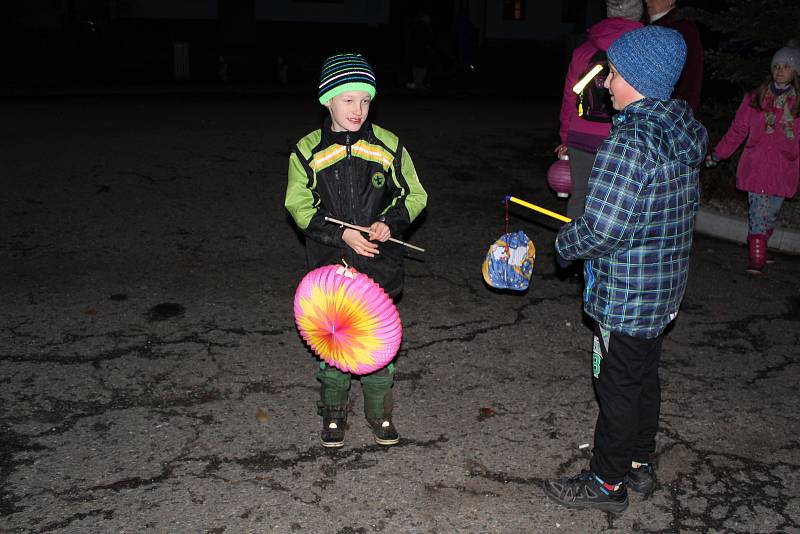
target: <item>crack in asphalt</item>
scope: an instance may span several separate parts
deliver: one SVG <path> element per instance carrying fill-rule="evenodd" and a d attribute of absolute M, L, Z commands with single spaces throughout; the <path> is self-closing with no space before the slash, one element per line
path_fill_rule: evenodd
<path fill-rule="evenodd" d="M 691 452 L 694 457 L 677 475 L 677 480 L 667 485 L 657 484 L 657 488 L 665 488 L 670 496 L 668 511 L 673 517 L 671 528 L 678 531 L 695 529 L 699 523 L 705 529 L 740 532 L 748 531 L 736 529 L 742 508 L 754 512 L 757 507 L 764 507 L 781 516 L 783 521 L 775 530 L 800 528 L 800 523 L 791 517 L 792 500 L 795 496 L 790 489 L 784 487 L 785 479 L 775 472 L 784 469 L 786 474 L 796 471 L 799 465 L 782 462 L 765 463 L 744 456 L 696 447 L 682 438 L 672 429 L 661 427 L 660 432 L 669 438 L 670 443 L 658 453 L 661 458 L 679 447 Z M 693 511 L 691 504 L 685 503 L 690 497 L 703 500 L 700 513 Z M 707 485 L 701 483 L 705 478 L 716 481 L 709 489 L 703 489 Z"/>
<path fill-rule="evenodd" d="M 95 509 L 87 512 L 75 513 L 59 521 L 50 523 L 42 527 L 38 532 L 50 532 L 68 527 L 74 522 L 88 518 L 95 517 L 101 517 L 107 520 L 111 519 L 114 515 L 114 510 Z"/>
<path fill-rule="evenodd" d="M 295 330 L 294 326 L 281 329 L 249 330 L 242 328 L 210 328 L 204 331 L 195 332 L 176 339 L 166 340 L 159 337 L 145 334 L 124 334 L 120 332 L 81 335 L 70 333 L 63 334 L 61 342 L 42 343 L 41 348 L 46 349 L 54 347 L 62 348 L 66 344 L 71 344 L 88 340 L 121 340 L 146 338 L 142 344 L 108 350 L 97 354 L 85 356 L 69 356 L 54 352 L 42 354 L 0 354 L 0 361 L 51 364 L 68 366 L 77 364 L 96 363 L 120 359 L 132 354 L 145 359 L 160 359 L 181 354 L 177 352 L 164 352 L 156 354 L 154 347 L 166 347 L 173 345 L 195 344 L 207 347 L 224 348 L 237 348 L 238 344 L 213 341 L 209 338 L 203 336 L 219 332 L 241 336 L 260 335 L 265 337 L 282 336 Z"/>

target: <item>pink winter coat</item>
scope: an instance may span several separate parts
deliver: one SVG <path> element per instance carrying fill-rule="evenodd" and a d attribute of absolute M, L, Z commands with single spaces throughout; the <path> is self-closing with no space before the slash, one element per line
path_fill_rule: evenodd
<path fill-rule="evenodd" d="M 747 93 L 737 111 L 729 129 L 714 149 L 714 154 L 721 159 L 727 159 L 747 139 L 737 169 L 737 188 L 744 191 L 788 198 L 793 197 L 797 190 L 800 173 L 800 118 L 795 118 L 793 122 L 794 139 L 788 140 L 778 119 L 771 134 L 766 132 L 764 112 L 750 106 L 754 93 Z M 782 110 L 775 109 L 777 119 L 781 116 Z M 794 101 L 789 100 L 790 108 L 794 105 Z"/>
<path fill-rule="evenodd" d="M 614 17 L 602 20 L 588 29 L 588 39 L 580 45 L 574 49 L 565 80 L 560 117 L 560 127 L 559 134 L 562 143 L 571 146 L 584 150 L 594 152 L 602 141 L 608 136 L 610 129 L 610 124 L 588 121 L 578 117 L 577 112 L 576 95 L 572 92 L 572 88 L 586 69 L 591 58 L 598 50 L 607 50 L 612 43 L 623 34 L 643 26 L 639 23 L 620 17 Z"/>

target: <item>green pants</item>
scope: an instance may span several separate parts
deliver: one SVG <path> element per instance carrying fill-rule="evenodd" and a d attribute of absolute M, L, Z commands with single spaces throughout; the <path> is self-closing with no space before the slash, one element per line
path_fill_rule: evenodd
<path fill-rule="evenodd" d="M 392 400 L 391 391 L 394 381 L 395 367 L 391 362 L 389 365 L 373 373 L 360 377 L 364 401 L 365 416 L 369 419 L 390 418 L 392 409 Z M 322 416 L 324 410 L 333 410 L 338 411 L 347 409 L 349 393 L 352 377 L 350 373 L 345 373 L 322 362 L 317 377 L 321 384 L 320 399 L 318 403 L 318 411 Z"/>

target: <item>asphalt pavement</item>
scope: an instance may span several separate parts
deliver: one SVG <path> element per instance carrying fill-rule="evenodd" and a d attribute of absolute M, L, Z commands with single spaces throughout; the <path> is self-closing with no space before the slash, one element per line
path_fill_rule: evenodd
<path fill-rule="evenodd" d="M 303 246 L 282 205 L 290 143 L 317 126 L 321 109 L 309 97 L 166 95 L 11 99 L 0 103 L 0 218 L 0 531 L 18 533 L 261 532 L 390 533 L 671 532 L 800 533 L 800 395 L 800 257 L 779 253 L 762 277 L 747 277 L 744 245 L 697 234 L 685 303 L 664 342 L 662 415 L 656 462 L 659 483 L 651 496 L 634 495 L 623 514 L 568 510 L 544 499 L 542 480 L 576 473 L 588 464 L 597 409 L 591 386 L 591 329 L 581 312 L 580 279 L 556 274 L 551 246 L 559 223 L 518 206 L 511 206 L 509 229 L 525 231 L 536 243 L 537 257 L 531 286 L 525 293 L 498 292 L 485 286 L 479 268 L 490 244 L 506 230 L 501 200 L 507 193 L 562 213 L 566 205 L 547 189 L 545 175 L 556 139 L 558 103 L 515 97 L 453 98 L 395 97 L 375 100 L 374 119 L 401 136 L 429 193 L 429 209 L 404 239 L 427 250 L 408 253 L 405 291 L 398 304 L 405 335 L 397 360 L 395 421 L 402 439 L 395 447 L 376 446 L 363 419 L 360 385 L 355 382 L 345 447 L 324 451 L 318 440 L 316 361 L 297 334 L 292 315 L 292 293 L 305 272 Z"/>

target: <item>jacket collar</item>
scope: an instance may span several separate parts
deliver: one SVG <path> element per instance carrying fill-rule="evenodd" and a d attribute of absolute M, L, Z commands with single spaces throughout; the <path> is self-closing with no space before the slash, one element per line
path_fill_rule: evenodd
<path fill-rule="evenodd" d="M 649 113 L 657 107 L 659 102 L 664 102 L 651 98 L 645 97 L 630 104 L 621 110 L 612 117 L 612 123 L 614 126 L 618 126 L 627 120 L 630 116 L 645 113 Z"/>
<path fill-rule="evenodd" d="M 674 7 L 667 11 L 657 14 L 650 20 L 650 24 L 668 25 L 682 19 L 683 18 L 680 13 L 677 7 Z"/>
<path fill-rule="evenodd" d="M 364 121 L 358 131 L 352 132 L 348 131 L 340 132 L 335 132 L 331 130 L 332 120 L 330 116 L 327 116 L 324 120 L 322 128 L 323 133 L 323 137 L 326 141 L 326 144 L 334 144 L 347 145 L 349 136 L 349 144 L 353 144 L 361 139 L 367 137 L 366 133 L 370 127 L 369 121 Z"/>

